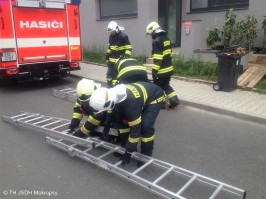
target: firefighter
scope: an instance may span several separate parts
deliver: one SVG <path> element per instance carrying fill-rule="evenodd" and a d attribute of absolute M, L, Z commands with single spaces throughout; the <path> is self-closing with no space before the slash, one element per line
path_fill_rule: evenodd
<path fill-rule="evenodd" d="M 93 80 L 89 80 L 84 78 L 82 80 L 78 82 L 77 87 L 77 95 L 78 97 L 74 107 L 74 111 L 72 119 L 67 132 L 70 133 L 74 133 L 73 136 L 77 136 L 78 137 L 83 138 L 87 136 L 96 136 L 91 132 L 98 126 L 99 126 L 102 121 L 105 120 L 105 113 L 100 113 L 97 115 L 94 114 L 90 106 L 89 105 L 89 100 L 91 96 L 91 95 L 97 87 L 100 87 L 96 84 L 95 84 Z M 74 131 L 77 127 L 79 127 L 80 122 L 82 119 L 83 115 L 88 117 L 88 119 L 85 123 L 81 128 L 74 132 Z"/>
<path fill-rule="evenodd" d="M 126 58 L 131 57 L 132 49 L 132 47 L 129 40 L 127 35 L 123 32 L 124 28 L 119 26 L 116 22 L 112 21 L 108 24 L 108 26 L 107 30 L 110 34 L 108 47 L 106 55 L 106 60 L 108 68 L 106 78 L 107 76 L 107 83 L 110 88 L 112 85 L 112 73 L 113 67 L 117 60 L 120 56 L 125 56 Z"/>
<path fill-rule="evenodd" d="M 118 59 L 114 66 L 113 74 L 112 75 L 112 82 L 113 86 L 120 84 L 135 83 L 133 82 L 143 81 L 148 82 L 147 70 L 145 66 L 141 65 L 138 61 L 132 58 L 121 58 L 119 59 Z"/>
<path fill-rule="evenodd" d="M 154 65 L 153 63 L 152 71 L 152 75 L 154 84 L 160 86 L 165 93 L 169 100 L 170 105 L 167 107 L 170 109 L 177 107 L 180 103 L 176 93 L 170 85 L 170 80 L 172 73 L 173 75 L 172 55 L 172 51 L 170 41 L 166 34 L 167 33 L 163 30 L 161 28 L 157 22 L 153 22 L 149 23 L 146 29 L 146 33 L 152 37 L 152 54 Z"/>
<path fill-rule="evenodd" d="M 122 165 L 130 162 L 132 153 L 137 151 L 137 144 L 141 139 L 141 153 L 148 156 L 152 156 L 154 141 L 154 124 L 165 99 L 164 94 L 161 88 L 153 83 L 145 82 L 135 82 L 137 83 L 124 84 L 120 84 L 110 89 L 102 88 L 97 89 L 92 95 L 90 101 L 90 106 L 96 111 L 100 112 L 112 110 L 116 119 L 116 122 L 121 122 L 127 120 L 127 126 L 123 123 L 118 124 L 120 135 L 121 146 L 125 147 L 126 151 L 120 158 L 122 161 Z M 139 161 L 138 166 L 145 164 L 143 162 Z"/>

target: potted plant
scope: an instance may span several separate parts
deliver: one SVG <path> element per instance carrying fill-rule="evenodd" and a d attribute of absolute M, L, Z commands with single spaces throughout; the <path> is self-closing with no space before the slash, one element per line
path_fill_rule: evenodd
<path fill-rule="evenodd" d="M 212 30 L 210 26 L 209 26 L 205 29 L 210 32 L 209 33 L 209 34 L 207 38 L 206 37 L 206 42 L 208 46 L 212 49 L 216 49 L 216 43 L 221 41 L 221 37 L 219 36 L 220 34 L 220 29 L 217 27 L 216 27 L 213 29 Z"/>
<path fill-rule="evenodd" d="M 262 50 L 265 54 L 266 52 L 266 16 L 264 16 L 264 19 L 262 23 L 262 29 L 264 33 L 264 37 L 262 46 Z"/>
<path fill-rule="evenodd" d="M 225 24 L 223 28 L 222 34 L 223 38 L 223 42 L 224 48 L 226 48 L 230 46 L 232 37 L 233 29 L 235 24 L 236 16 L 233 11 L 233 8 L 232 8 L 228 11 L 226 11 L 225 17 L 226 21 L 225 19 Z"/>
<path fill-rule="evenodd" d="M 248 15 L 247 17 L 246 15 L 246 21 L 244 25 L 244 30 L 242 30 L 246 35 L 245 40 L 246 38 L 245 47 L 251 52 L 253 49 L 254 45 L 254 41 L 257 36 L 257 20 L 255 16 L 252 16 L 252 17 Z"/>

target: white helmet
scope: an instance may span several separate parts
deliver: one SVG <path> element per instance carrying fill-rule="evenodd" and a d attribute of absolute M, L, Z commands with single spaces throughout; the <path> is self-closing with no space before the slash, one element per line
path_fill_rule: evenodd
<path fill-rule="evenodd" d="M 99 88 L 95 90 L 90 99 L 90 106 L 95 110 L 99 112 L 110 110 L 111 110 L 114 108 L 116 100 L 116 93 L 112 91 L 110 90 L 112 89 L 103 88 Z"/>
<path fill-rule="evenodd" d="M 78 82 L 77 87 L 77 94 L 78 98 L 81 103 L 86 103 L 90 98 L 93 92 L 94 92 L 95 84 L 93 80 L 89 80 L 84 78 L 82 80 Z"/>
<path fill-rule="evenodd" d="M 151 35 L 156 29 L 161 28 L 157 22 L 151 22 L 151 24 L 150 22 L 146 28 L 146 34 L 150 34 Z"/>
<path fill-rule="evenodd" d="M 97 113 L 104 111 L 111 110 L 114 108 L 115 104 L 119 103 L 123 101 L 127 98 L 126 87 L 124 84 L 122 84 L 115 86 L 116 87 L 110 89 L 104 88 L 99 88 L 94 91 L 90 99 L 90 106 L 95 110 L 99 112 Z"/>
<path fill-rule="evenodd" d="M 111 21 L 108 25 L 107 30 L 109 32 L 113 32 L 114 31 L 119 32 L 119 28 L 117 23 L 115 21 Z"/>

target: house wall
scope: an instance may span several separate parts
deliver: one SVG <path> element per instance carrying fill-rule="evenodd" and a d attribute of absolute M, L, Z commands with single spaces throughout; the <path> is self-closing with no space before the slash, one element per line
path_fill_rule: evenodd
<path fill-rule="evenodd" d="M 213 28 L 216 26 L 220 28 L 220 30 L 222 30 L 225 22 L 225 11 L 214 12 L 196 13 L 190 13 L 190 0 L 183 0 L 182 3 L 182 21 L 199 20 L 201 20 L 201 26 L 198 30 L 194 30 L 201 33 L 199 40 L 200 40 L 200 47 L 203 48 L 207 48 L 206 39 L 208 35 L 208 31 L 206 29 L 207 26 L 211 26 Z M 257 28 L 261 29 L 261 24 L 264 18 L 262 17 L 266 15 L 266 0 L 250 0 L 249 3 L 249 8 L 246 10 L 233 10 L 236 15 L 236 21 L 241 21 L 241 20 L 246 18 L 247 15 L 253 16 L 253 15 L 257 18 L 258 24 Z M 257 35 L 258 35 L 257 39 L 255 41 L 254 45 L 258 47 L 260 47 L 262 42 L 263 34 L 261 30 Z"/>
<path fill-rule="evenodd" d="M 181 52 L 186 57 L 193 55 L 193 50 L 201 48 L 207 48 L 206 41 L 208 34 L 206 27 L 209 26 L 213 27 L 218 26 L 222 31 L 225 21 L 225 11 L 198 13 L 190 13 L 190 0 L 182 0 L 182 21 L 194 21 L 189 36 L 185 34 L 185 31 L 183 23 L 181 29 Z M 150 58 L 151 54 L 151 38 L 145 35 L 146 26 L 152 21 L 158 21 L 158 0 L 138 0 L 138 15 L 136 18 L 120 19 L 114 19 L 119 25 L 125 28 L 124 32 L 129 36 L 129 39 L 133 47 L 133 55 L 144 55 Z M 81 18 L 81 32 L 82 36 L 81 38 L 83 47 L 86 47 L 94 45 L 107 49 L 109 35 L 107 32 L 107 25 L 112 20 L 100 20 L 99 13 L 99 0 L 82 0 L 80 8 Z M 261 24 L 264 18 L 263 17 L 266 13 L 266 0 L 250 0 L 249 9 L 245 10 L 235 10 L 234 12 L 237 16 L 236 20 L 239 21 L 245 18 L 246 15 L 255 15 L 258 22 L 258 28 L 261 29 Z M 258 37 L 255 42 L 255 46 L 261 46 L 263 35 L 262 31 L 258 33 Z"/>
<path fill-rule="evenodd" d="M 152 21 L 158 21 L 158 0 L 138 0 L 138 14 L 137 18 L 120 19 L 104 20 L 100 20 L 99 5 L 99 0 L 83 0 L 80 5 L 81 25 L 81 36 L 82 46 L 85 47 L 96 45 L 98 47 L 102 47 L 105 49 L 107 49 L 109 34 L 107 30 L 108 23 L 113 20 L 117 22 L 119 26 L 121 26 L 125 28 L 124 32 L 128 35 L 133 48 L 132 55 L 144 55 L 148 57 L 151 56 L 151 38 L 148 36 L 146 36 L 146 26 Z"/>

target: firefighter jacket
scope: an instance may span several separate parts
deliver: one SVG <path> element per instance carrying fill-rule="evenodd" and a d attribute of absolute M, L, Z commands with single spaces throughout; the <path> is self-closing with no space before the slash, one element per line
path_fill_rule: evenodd
<path fill-rule="evenodd" d="M 152 37 L 153 41 L 152 42 L 152 55 L 154 63 L 152 69 L 154 75 L 155 72 L 155 74 L 158 78 L 163 77 L 168 77 L 172 75 L 173 74 L 172 55 L 172 51 L 170 41 L 165 32 L 166 31 L 161 31 L 163 32 L 155 33 Z"/>
<path fill-rule="evenodd" d="M 118 61 L 114 66 L 114 68 L 112 76 L 112 84 L 115 85 L 121 82 L 122 84 L 123 82 L 124 81 L 128 81 L 132 80 L 132 82 L 135 82 L 143 80 L 148 80 L 147 75 L 147 71 L 146 67 L 142 65 L 136 60 L 132 58 L 127 58 L 129 59 L 123 59 Z"/>
<path fill-rule="evenodd" d="M 93 113 L 92 109 L 88 104 L 86 105 L 82 105 L 78 99 L 77 100 L 74 106 L 74 111 L 70 126 L 70 128 L 74 129 L 74 128 L 78 127 L 83 116 L 87 116 L 89 118 L 81 128 L 81 130 L 84 134 L 88 134 L 93 131 L 96 127 L 100 125 L 101 123 L 105 118 L 105 114 L 104 112 L 100 115 L 95 116 Z"/>
<path fill-rule="evenodd" d="M 142 120 L 142 115 L 147 107 L 151 105 L 159 102 L 164 101 L 164 94 L 161 88 L 153 83 L 145 82 L 135 82 L 137 83 L 125 84 L 126 88 L 127 98 L 123 101 L 115 105 L 113 112 L 114 116 L 115 114 L 116 121 L 120 121 L 127 120 L 130 129 L 130 133 L 128 139 L 128 141 L 125 147 L 127 151 L 131 152 L 136 151 L 137 144 L 141 138 Z M 120 130 L 125 128 L 122 123 L 121 125 L 117 125 Z"/>
<path fill-rule="evenodd" d="M 124 33 L 120 31 L 121 32 L 116 33 L 114 36 L 110 35 L 109 40 L 109 42 L 106 56 L 106 60 L 109 60 L 111 64 L 115 64 L 116 60 L 121 56 L 130 57 L 132 52 L 132 47 L 128 38 L 128 36 Z"/>

